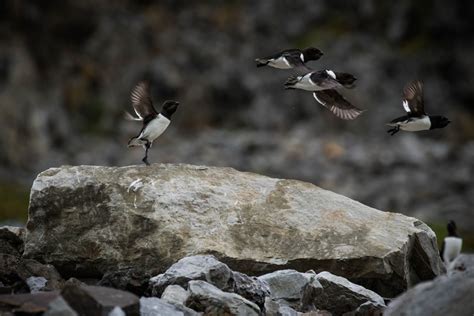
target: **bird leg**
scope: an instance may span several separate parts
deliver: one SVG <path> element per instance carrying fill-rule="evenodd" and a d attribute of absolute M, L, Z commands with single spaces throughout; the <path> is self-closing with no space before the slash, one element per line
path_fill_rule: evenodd
<path fill-rule="evenodd" d="M 145 155 L 143 159 L 142 160 L 146 165 L 150 165 L 150 162 L 149 164 L 147 157 L 148 159 L 148 151 L 150 147 L 151 144 L 147 139 L 146 142 L 144 146 L 145 148 Z"/>
<path fill-rule="evenodd" d="M 398 132 L 400 131 L 400 127 L 398 124 L 397 126 L 393 128 L 388 130 L 387 133 L 390 133 L 391 137 L 392 136 Z"/>

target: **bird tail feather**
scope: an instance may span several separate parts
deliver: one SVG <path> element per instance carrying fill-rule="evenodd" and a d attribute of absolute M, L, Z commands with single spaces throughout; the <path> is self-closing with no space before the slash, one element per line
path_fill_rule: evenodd
<path fill-rule="evenodd" d="M 297 75 L 293 75 L 288 78 L 284 84 L 284 85 L 286 89 L 290 89 L 293 88 L 294 85 L 299 82 L 300 79 L 299 78 Z"/>
<path fill-rule="evenodd" d="M 269 61 L 265 59 L 258 58 L 256 59 L 255 60 L 255 61 L 257 65 L 257 67 L 262 67 L 267 65 Z"/>

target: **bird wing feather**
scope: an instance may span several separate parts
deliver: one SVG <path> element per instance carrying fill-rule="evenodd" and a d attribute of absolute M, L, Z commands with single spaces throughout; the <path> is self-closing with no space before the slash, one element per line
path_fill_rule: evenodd
<path fill-rule="evenodd" d="M 316 101 L 328 109 L 334 114 L 338 117 L 345 120 L 352 120 L 358 117 L 358 116 L 365 111 L 354 106 L 335 90 L 330 89 L 328 90 L 317 91 L 312 94 L 316 100 Z"/>
<path fill-rule="evenodd" d="M 149 81 L 140 81 L 134 88 L 131 93 L 131 99 L 132 105 L 136 114 L 141 120 L 146 121 L 151 117 L 155 117 L 158 113 L 154 107 L 150 95 Z"/>
<path fill-rule="evenodd" d="M 404 87 L 403 94 L 403 100 L 402 104 L 404 108 L 407 113 L 413 116 L 419 116 L 426 115 L 424 110 L 423 89 L 423 84 L 420 80 L 416 80 L 409 83 Z"/>

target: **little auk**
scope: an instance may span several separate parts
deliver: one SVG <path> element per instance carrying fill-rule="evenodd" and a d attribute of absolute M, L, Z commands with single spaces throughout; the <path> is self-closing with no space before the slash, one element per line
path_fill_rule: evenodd
<path fill-rule="evenodd" d="M 330 70 L 321 70 L 317 71 L 312 71 L 307 73 L 303 75 L 294 76 L 290 76 L 287 80 L 284 85 L 286 89 L 300 89 L 308 91 L 318 91 L 343 87 L 348 88 L 353 88 L 357 79 L 356 77 L 348 73 L 337 72 Z"/>
<path fill-rule="evenodd" d="M 143 121 L 143 126 L 138 136 L 132 137 L 128 143 L 128 147 L 141 146 L 145 149 L 145 155 L 142 161 L 147 165 L 149 165 L 148 158 L 148 151 L 154 140 L 160 136 L 166 130 L 170 123 L 171 117 L 176 110 L 180 102 L 168 100 L 164 102 L 160 113 L 157 112 L 153 105 L 150 94 L 149 81 L 140 81 L 131 92 L 131 102 L 137 117 L 132 116 L 130 113 L 126 112 L 126 118 L 130 120 Z"/>
<path fill-rule="evenodd" d="M 365 110 L 362 110 L 353 105 L 348 101 L 338 92 L 334 89 L 343 87 L 348 88 L 353 88 L 357 79 L 352 74 L 332 71 L 333 70 L 322 70 L 318 71 L 313 71 L 300 76 L 290 76 L 285 83 L 285 89 L 300 89 L 313 92 L 313 96 L 316 101 L 328 109 L 339 118 L 346 120 L 352 120 L 358 117 Z"/>
<path fill-rule="evenodd" d="M 451 262 L 460 254 L 462 246 L 462 239 L 458 236 L 457 231 L 456 225 L 454 221 L 450 220 L 447 225 L 448 236 L 444 238 L 440 252 L 441 259 L 442 259 L 447 267 Z"/>
<path fill-rule="evenodd" d="M 302 50 L 298 49 L 288 49 L 274 54 L 266 57 L 260 58 L 255 59 L 257 67 L 268 66 L 275 68 L 282 69 L 289 69 L 302 67 L 308 69 L 305 64 L 307 62 L 313 60 L 318 60 L 323 54 L 318 48 L 310 47 Z"/>
<path fill-rule="evenodd" d="M 420 80 L 415 80 L 406 85 L 403 91 L 403 98 L 402 105 L 407 114 L 407 115 L 397 118 L 388 123 L 387 125 L 393 127 L 386 132 L 391 133 L 392 136 L 401 130 L 413 132 L 418 131 L 429 130 L 446 127 L 450 122 L 446 117 L 437 115 L 427 115 L 424 110 L 423 89 L 423 84 Z"/>

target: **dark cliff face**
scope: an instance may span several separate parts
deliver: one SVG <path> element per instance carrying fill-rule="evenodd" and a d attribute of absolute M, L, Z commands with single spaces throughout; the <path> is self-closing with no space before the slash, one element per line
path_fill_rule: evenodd
<path fill-rule="evenodd" d="M 226 165 L 271 175 L 308 180 L 382 209 L 397 210 L 442 221 L 448 216 L 460 220 L 474 202 L 472 181 L 466 176 L 473 173 L 474 140 L 473 115 L 474 91 L 470 88 L 474 78 L 472 33 L 474 4 L 469 1 L 400 1 L 392 3 L 362 0 L 349 5 L 342 2 L 304 1 L 228 1 L 224 2 L 142 1 L 97 2 L 93 1 L 50 1 L 43 3 L 7 0 L 0 3 L 0 174 L 4 183 L 14 176 L 28 183 L 39 170 L 63 164 L 95 164 L 120 165 L 140 162 L 140 150 L 126 150 L 126 140 L 138 132 L 139 126 L 122 120 L 122 110 L 129 108 L 129 91 L 139 79 L 146 78 L 152 81 L 154 99 L 158 107 L 166 98 L 179 100 L 181 105 L 170 128 L 152 149 L 149 160 Z M 308 65 L 317 69 L 331 69 L 353 73 L 358 79 L 356 89 L 344 91 L 345 96 L 367 112 L 354 122 L 340 121 L 314 101 L 309 93 L 283 90 L 283 82 L 292 72 L 254 67 L 253 59 L 286 48 L 314 46 L 324 51 L 324 57 Z M 427 112 L 448 116 L 453 122 L 448 128 L 430 133 L 399 134 L 390 139 L 385 133 L 384 123 L 402 114 L 401 91 L 404 83 L 415 78 L 424 80 Z"/>

